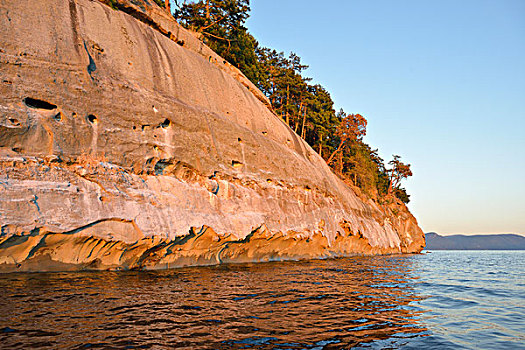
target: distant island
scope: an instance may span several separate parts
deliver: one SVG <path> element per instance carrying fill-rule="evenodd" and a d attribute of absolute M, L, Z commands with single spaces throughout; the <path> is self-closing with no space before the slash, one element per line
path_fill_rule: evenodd
<path fill-rule="evenodd" d="M 502 234 L 480 235 L 473 235 L 469 236 L 465 235 L 456 235 L 442 236 L 434 232 L 425 233 L 426 243 L 426 250 L 525 250 L 525 237 L 515 234 Z"/>

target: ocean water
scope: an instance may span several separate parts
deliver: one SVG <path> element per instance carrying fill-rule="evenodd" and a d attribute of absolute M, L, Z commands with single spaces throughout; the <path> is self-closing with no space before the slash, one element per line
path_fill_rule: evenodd
<path fill-rule="evenodd" d="M 155 272 L 101 272 L 10 274 L 0 275 L 0 348 L 11 349 L 43 348 L 90 349 L 176 348 L 195 349 L 411 349 L 525 349 L 525 251 L 434 251 L 429 253 L 401 256 L 357 257 L 338 259 L 189 268 Z"/>

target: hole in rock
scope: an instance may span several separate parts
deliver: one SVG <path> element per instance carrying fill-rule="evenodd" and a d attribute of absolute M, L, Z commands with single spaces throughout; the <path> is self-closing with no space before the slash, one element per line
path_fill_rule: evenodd
<path fill-rule="evenodd" d="M 25 97 L 23 101 L 28 107 L 32 108 L 49 110 L 53 110 L 57 108 L 57 106 L 53 104 L 46 101 L 32 98 L 28 97 Z"/>
<path fill-rule="evenodd" d="M 184 40 L 178 40 L 177 43 L 178 44 L 181 46 L 184 46 L 185 42 Z"/>
<path fill-rule="evenodd" d="M 8 121 L 14 126 L 20 126 L 20 122 L 17 119 L 13 118 L 9 118 Z"/>
<path fill-rule="evenodd" d="M 242 141 L 242 140 L 243 139 L 239 138 L 237 139 L 240 144 Z"/>
<path fill-rule="evenodd" d="M 98 122 L 98 121 L 97 117 L 91 114 L 87 116 L 87 120 L 91 123 L 93 124 L 97 124 Z"/>
<path fill-rule="evenodd" d="M 265 131 L 262 132 L 263 135 L 266 135 L 269 134 Z"/>
<path fill-rule="evenodd" d="M 217 195 L 219 191 L 220 188 L 219 183 L 215 182 L 217 181 L 212 181 L 212 183 L 208 184 L 207 188 L 208 188 L 209 191 L 215 195 Z"/>
<path fill-rule="evenodd" d="M 58 113 L 53 117 L 54 119 L 55 120 L 59 122 L 62 120 L 62 113 L 60 112 Z"/>
<path fill-rule="evenodd" d="M 167 128 L 171 126 L 171 121 L 168 119 L 166 119 L 159 125 L 163 128 Z"/>
<path fill-rule="evenodd" d="M 132 129 L 135 130 L 136 130 L 136 126 L 133 126 Z"/>
<path fill-rule="evenodd" d="M 105 52 L 104 51 L 104 49 L 99 46 L 99 45 L 95 43 L 91 45 L 93 49 L 101 53 Z"/>
<path fill-rule="evenodd" d="M 15 147 L 11 149 L 13 150 L 12 151 L 19 153 L 23 152 L 23 149 L 19 147 Z"/>
<path fill-rule="evenodd" d="M 165 168 L 172 164 L 168 161 L 164 160 L 160 160 L 155 164 L 154 169 L 154 174 L 157 175 L 163 175 L 164 171 Z"/>
<path fill-rule="evenodd" d="M 238 168 L 242 167 L 243 164 L 241 162 L 234 160 L 232 160 L 232 165 L 234 168 Z"/>

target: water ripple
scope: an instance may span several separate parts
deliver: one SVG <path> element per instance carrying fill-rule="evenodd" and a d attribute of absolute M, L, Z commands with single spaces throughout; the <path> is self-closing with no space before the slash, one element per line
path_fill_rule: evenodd
<path fill-rule="evenodd" d="M 218 266 L 155 272 L 104 272 L 41 274 L 13 274 L 0 276 L 0 286 L 4 297 L 0 299 L 0 348 L 19 349 L 33 348 L 112 349 L 132 348 L 275 349 L 417 348 L 461 349 L 520 348 L 524 342 L 524 289 L 522 281 L 524 272 L 523 255 L 496 255 L 488 257 L 482 253 L 435 252 L 427 255 L 364 257 L 328 260 Z"/>

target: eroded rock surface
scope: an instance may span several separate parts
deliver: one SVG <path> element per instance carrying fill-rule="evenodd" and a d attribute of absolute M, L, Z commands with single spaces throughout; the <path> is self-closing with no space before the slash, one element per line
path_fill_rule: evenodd
<path fill-rule="evenodd" d="M 381 206 L 372 201 L 360 198 L 333 174 L 318 154 L 314 151 L 268 108 L 267 99 L 241 73 L 210 50 L 191 33 L 182 28 L 161 9 L 145 0 L 117 0 L 112 9 L 101 1 L 79 0 L 3 0 L 0 8 L 0 270 L 24 270 L 135 268 L 162 268 L 189 265 L 386 253 L 419 252 L 424 245 L 424 236 L 415 219 L 400 202 Z"/>

